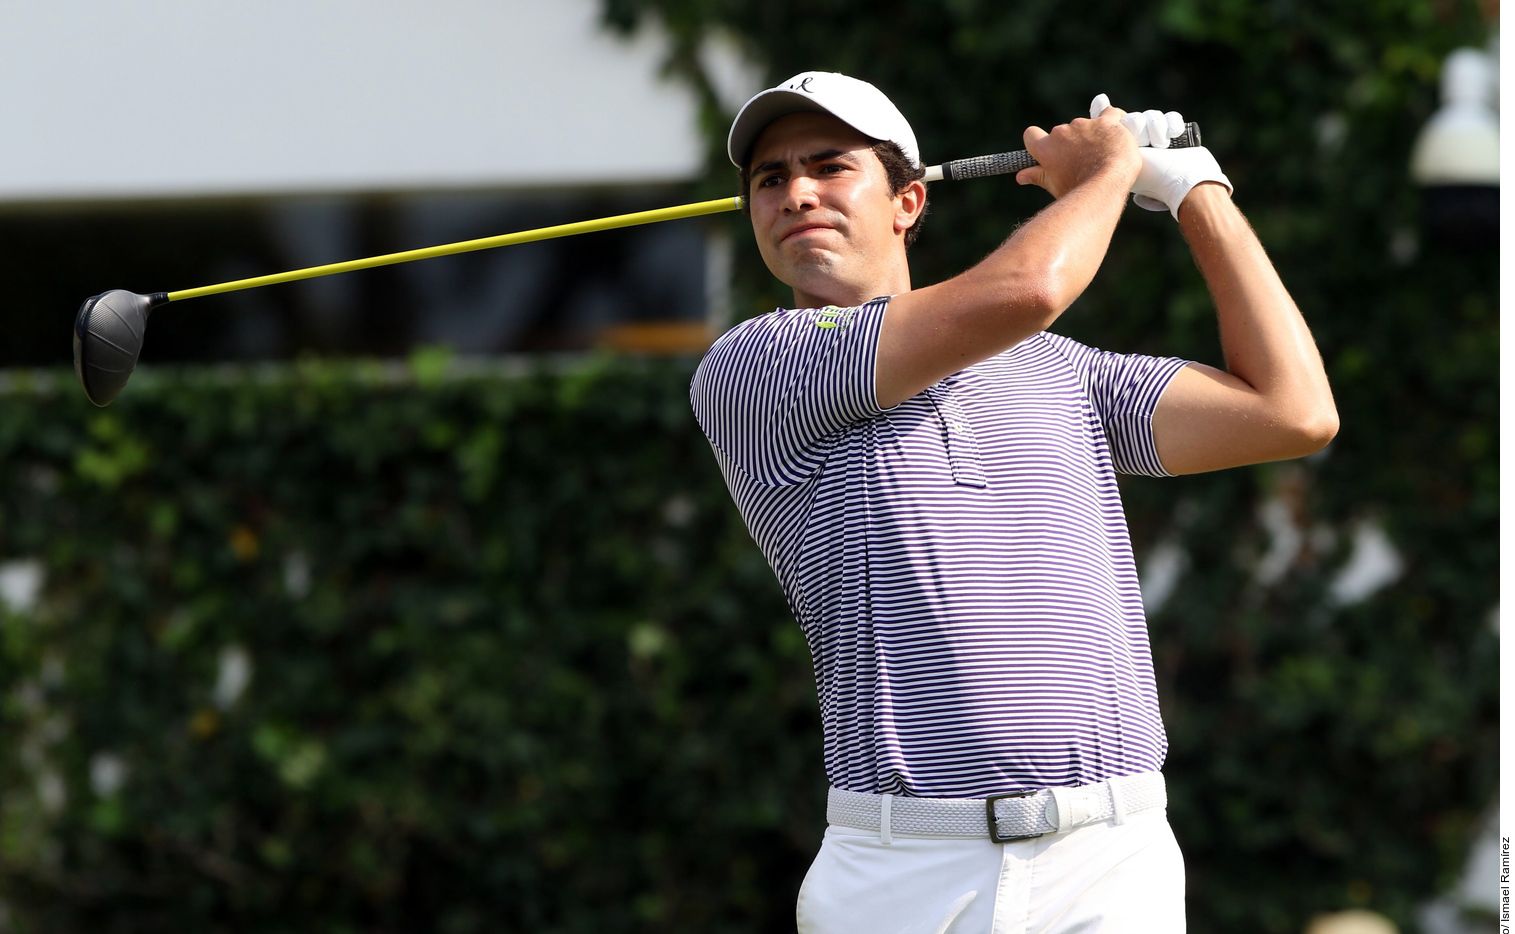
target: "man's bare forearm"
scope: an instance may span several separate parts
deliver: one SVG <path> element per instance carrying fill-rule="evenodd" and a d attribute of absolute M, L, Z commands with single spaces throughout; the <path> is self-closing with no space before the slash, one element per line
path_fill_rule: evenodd
<path fill-rule="evenodd" d="M 881 337 L 877 392 L 881 406 L 893 405 L 949 374 L 992 356 L 1049 327 L 1089 284 L 1102 261 L 1125 203 L 1128 181 L 1100 176 L 1075 187 L 1022 225 L 1009 238 L 974 267 L 946 281 L 895 297 Z"/>
<path fill-rule="evenodd" d="M 1111 172 L 1089 178 L 1054 201 L 1016 230 L 1004 244 L 966 275 L 975 287 L 988 279 L 990 295 L 1002 291 L 991 284 L 997 281 L 1015 281 L 1040 298 L 1041 319 L 1030 323 L 1025 336 L 1045 329 L 1085 291 L 1103 262 L 1115 230 L 1124 210 L 1129 181 L 1119 173 Z"/>
<path fill-rule="evenodd" d="M 879 403 L 886 406 L 909 397 L 939 379 L 993 355 L 1048 327 L 1086 289 L 1103 260 L 1131 185 L 1142 166 L 1132 137 L 1119 123 L 1114 109 L 1099 121 L 1083 119 L 1056 127 L 1050 134 L 1032 126 L 1025 133 L 1027 147 L 1040 163 L 1017 174 L 1018 183 L 1042 187 L 1057 198 L 977 265 L 950 280 L 895 296 L 880 335 L 877 389 Z"/>
<path fill-rule="evenodd" d="M 1205 183 L 1191 191 L 1180 209 L 1179 224 L 1214 300 L 1226 369 L 1265 399 L 1271 416 L 1307 435 L 1328 438 L 1336 432 L 1337 416 L 1325 369 L 1308 326 L 1250 226 L 1223 186 Z"/>
<path fill-rule="evenodd" d="M 1125 205 L 1128 181 L 1114 171 L 1086 179 L 1018 227 L 1010 237 L 974 267 L 932 288 L 932 300 L 964 324 L 982 331 L 988 344 L 1005 347 L 1047 328 L 1087 288 L 1102 263 Z"/>

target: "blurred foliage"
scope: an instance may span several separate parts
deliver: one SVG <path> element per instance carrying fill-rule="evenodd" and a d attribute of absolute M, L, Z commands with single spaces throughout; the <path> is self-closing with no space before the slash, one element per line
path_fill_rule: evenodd
<path fill-rule="evenodd" d="M 288 371 L 176 372 L 145 367 L 111 409 L 91 409 L 67 374 L 25 377 L 0 396 L 0 579 L 10 580 L 0 618 L 0 894 L 16 931 L 501 931 L 773 930 L 787 914 L 824 816 L 818 721 L 805 644 L 734 510 L 686 404 L 691 360 L 651 365 L 597 359 L 516 373 L 473 369 L 426 350 L 402 373 L 371 367 L 305 364 Z"/>
<path fill-rule="evenodd" d="M 722 150 L 732 113 L 704 51 L 713 36 L 731 41 L 762 65 L 762 87 L 804 70 L 839 70 L 877 83 L 911 120 L 927 162 L 1020 148 L 1025 126 L 1049 127 L 1087 113 L 1088 101 L 1101 90 L 1127 109 L 1175 109 L 1197 122 L 1314 331 L 1330 372 L 1343 426 L 1330 450 L 1306 462 L 1122 487 L 1139 560 L 1165 544 L 1181 556 L 1176 591 L 1150 618 L 1169 738 L 1170 814 L 1188 858 L 1192 930 L 1297 932 L 1315 910 L 1370 905 L 1415 931 L 1414 906 L 1448 888 L 1465 861 L 1473 823 L 1495 796 L 1497 697 L 1497 240 L 1492 230 L 1444 241 L 1427 232 L 1407 167 L 1414 136 L 1437 106 L 1440 62 L 1457 45 L 1484 46 L 1497 5 L 1454 0 L 1318 4 L 1279 0 L 1096 0 L 1071 6 L 1054 0 L 913 2 L 681 0 L 602 0 L 606 23 L 628 32 L 654 20 L 673 32 L 665 67 L 700 91 L 708 133 L 711 194 L 733 191 L 738 181 Z M 1171 218 L 1131 208 L 1094 285 L 1059 321 L 1056 330 L 1111 350 L 1173 354 L 1221 364 L 1210 300 Z M 1003 178 L 933 186 L 927 226 L 911 254 L 916 284 L 934 282 L 970 266 L 1046 202 L 1047 194 Z M 1362 530 L 1382 529 L 1403 562 L 1394 581 L 1360 601 L 1338 596 L 1340 576 L 1355 558 Z M 745 252 L 737 265 L 743 312 L 756 313 L 790 298 L 765 272 L 742 219 L 730 227 Z"/>

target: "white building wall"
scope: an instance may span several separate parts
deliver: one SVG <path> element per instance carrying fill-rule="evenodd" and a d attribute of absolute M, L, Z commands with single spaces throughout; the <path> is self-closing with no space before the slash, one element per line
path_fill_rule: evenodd
<path fill-rule="evenodd" d="M 599 27 L 599 0 L 430 0 L 426 3 L 361 0 L 139 0 L 135 2 L 0 0 L 0 203 L 91 199 L 479 188 L 688 180 L 700 172 L 702 151 L 692 93 L 658 75 L 662 39 L 648 29 L 628 41 Z"/>

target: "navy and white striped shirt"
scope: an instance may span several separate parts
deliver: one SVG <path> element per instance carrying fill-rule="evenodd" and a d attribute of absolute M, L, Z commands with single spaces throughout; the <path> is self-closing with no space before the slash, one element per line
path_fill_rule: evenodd
<path fill-rule="evenodd" d="M 693 376 L 691 402 L 750 532 L 775 571 L 812 654 L 824 729 L 824 766 L 830 783 L 845 790 L 931 797 L 968 797 L 1086 783 L 1160 768 L 1166 752 L 1143 609 L 1115 471 L 1164 476 L 1149 423 L 1159 396 L 1186 360 L 1106 353 L 1043 331 L 885 411 L 877 403 L 875 380 L 878 338 L 888 299 L 853 308 L 778 310 L 736 326 L 715 343 Z"/>

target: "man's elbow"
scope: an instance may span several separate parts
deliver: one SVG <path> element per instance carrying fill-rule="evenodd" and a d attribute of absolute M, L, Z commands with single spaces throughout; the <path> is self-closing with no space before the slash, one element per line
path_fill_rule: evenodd
<path fill-rule="evenodd" d="M 1318 409 L 1300 414 L 1289 421 L 1286 429 L 1287 443 L 1290 449 L 1289 457 L 1302 457 L 1316 453 L 1328 446 L 1336 436 L 1340 427 L 1339 416 L 1333 404 Z"/>
<path fill-rule="evenodd" d="M 1033 331 L 1047 330 L 1079 296 L 1083 290 L 1075 284 L 1068 282 L 1065 277 L 1046 275 L 1017 282 L 1012 290 L 1007 290 L 1002 305 L 1017 312 L 1016 317 L 1028 323 Z"/>

